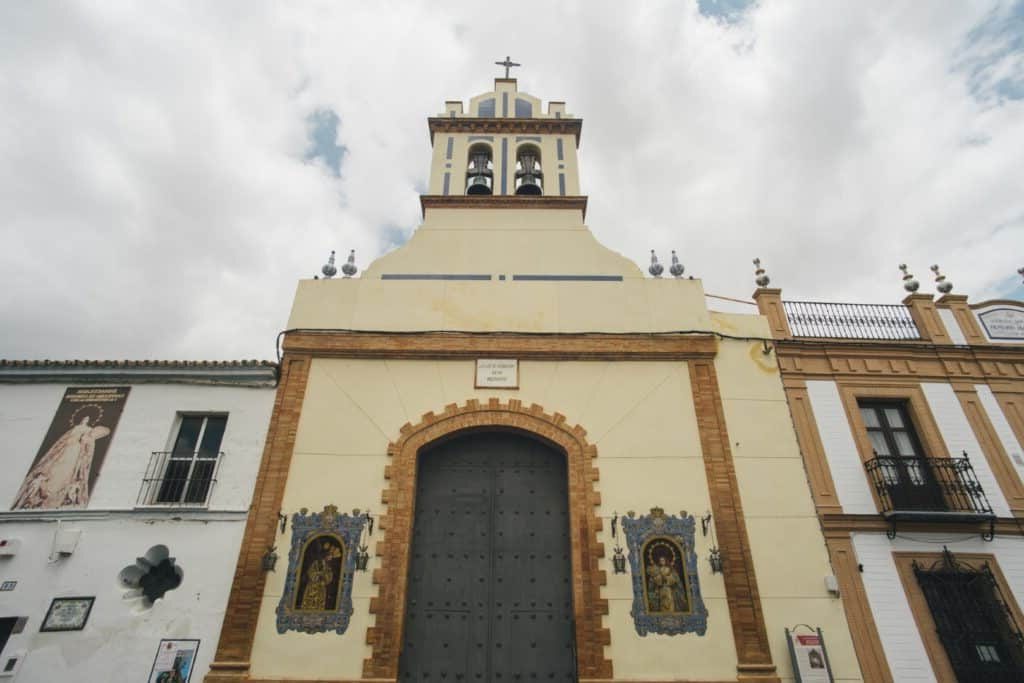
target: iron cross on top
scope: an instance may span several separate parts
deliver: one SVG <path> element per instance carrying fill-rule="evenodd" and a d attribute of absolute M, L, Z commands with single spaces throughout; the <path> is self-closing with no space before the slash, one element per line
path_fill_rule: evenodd
<path fill-rule="evenodd" d="M 510 56 L 506 56 L 505 61 L 499 61 L 494 64 L 505 67 L 505 79 L 508 79 L 510 76 L 510 67 L 516 67 L 521 66 L 521 64 L 510 61 Z"/>

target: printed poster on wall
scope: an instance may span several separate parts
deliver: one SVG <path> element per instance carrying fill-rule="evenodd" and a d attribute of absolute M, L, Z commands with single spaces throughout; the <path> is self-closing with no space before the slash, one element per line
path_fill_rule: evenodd
<path fill-rule="evenodd" d="M 180 640 L 163 639 L 160 643 L 154 662 L 148 683 L 188 683 L 193 667 L 200 641 L 198 639 Z"/>
<path fill-rule="evenodd" d="M 73 387 L 67 389 L 36 456 L 15 498 L 12 509 L 86 508 L 131 387 Z"/>
<path fill-rule="evenodd" d="M 786 633 L 795 675 L 797 683 L 834 683 L 824 646 L 824 641 L 820 628 L 814 632 L 805 634 L 798 634 L 786 628 Z"/>

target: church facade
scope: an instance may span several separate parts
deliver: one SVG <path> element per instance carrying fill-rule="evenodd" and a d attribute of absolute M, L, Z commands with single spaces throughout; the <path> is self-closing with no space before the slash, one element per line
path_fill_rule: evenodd
<path fill-rule="evenodd" d="M 830 585 L 832 569 L 789 413 L 768 316 L 727 314 L 708 310 L 701 282 L 654 264 L 649 278 L 634 263 L 598 243 L 586 226 L 576 153 L 582 125 L 559 101 L 543 105 L 506 77 L 467 104 L 452 102 L 428 122 L 433 148 L 429 193 L 422 197 L 423 221 L 407 244 L 373 262 L 360 276 L 300 281 L 283 344 L 281 378 L 221 636 L 207 681 L 511 681 L 526 680 L 707 681 L 792 681 L 797 654 L 788 633 L 811 626 L 798 666 L 829 670 L 835 680 L 862 680 L 843 602 Z M 271 570 L 265 559 L 276 551 L 281 560 Z"/>

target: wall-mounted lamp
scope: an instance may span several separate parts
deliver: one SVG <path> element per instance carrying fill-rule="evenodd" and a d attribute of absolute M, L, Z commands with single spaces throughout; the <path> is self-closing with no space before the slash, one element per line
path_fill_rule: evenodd
<path fill-rule="evenodd" d="M 615 512 L 612 519 L 611 524 L 611 534 L 613 539 L 617 538 L 618 517 L 617 512 Z"/>
<path fill-rule="evenodd" d="M 714 574 L 722 573 L 723 568 L 722 563 L 722 559 L 720 551 L 717 547 L 711 547 L 708 559 L 713 573 Z"/>
<path fill-rule="evenodd" d="M 369 560 L 368 545 L 360 545 L 355 560 L 356 566 L 356 570 L 365 572 L 367 569 Z"/>
<path fill-rule="evenodd" d="M 623 549 L 620 547 L 614 547 L 614 554 L 612 559 L 614 572 L 616 574 L 626 574 L 626 559 L 623 553 Z"/>
<path fill-rule="evenodd" d="M 702 534 L 706 537 L 708 534 L 712 517 L 712 516 L 709 510 L 705 515 L 701 517 Z"/>
<path fill-rule="evenodd" d="M 287 516 L 283 514 L 283 513 L 279 511 L 278 518 L 280 526 L 280 530 L 281 534 L 284 534 L 286 529 L 287 523 Z"/>
<path fill-rule="evenodd" d="M 275 571 L 275 568 L 278 557 L 276 553 L 276 546 L 271 546 L 263 556 L 262 558 L 261 565 L 264 572 Z"/>
<path fill-rule="evenodd" d="M 768 340 L 762 339 L 762 353 L 765 355 L 769 355 L 774 348 L 769 344 Z"/>
<path fill-rule="evenodd" d="M 368 510 L 364 515 L 367 522 L 368 531 L 368 535 L 372 535 L 374 528 L 374 519 Z"/>

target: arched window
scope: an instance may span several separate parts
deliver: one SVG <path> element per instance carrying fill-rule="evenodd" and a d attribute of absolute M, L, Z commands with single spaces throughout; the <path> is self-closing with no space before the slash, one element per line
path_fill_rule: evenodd
<path fill-rule="evenodd" d="M 532 145 L 523 145 L 517 150 L 515 194 L 520 195 L 543 195 L 543 177 L 540 150 Z"/>
<path fill-rule="evenodd" d="M 493 165 L 491 148 L 485 144 L 475 144 L 470 149 L 467 170 L 466 195 L 492 195 L 493 179 Z"/>

